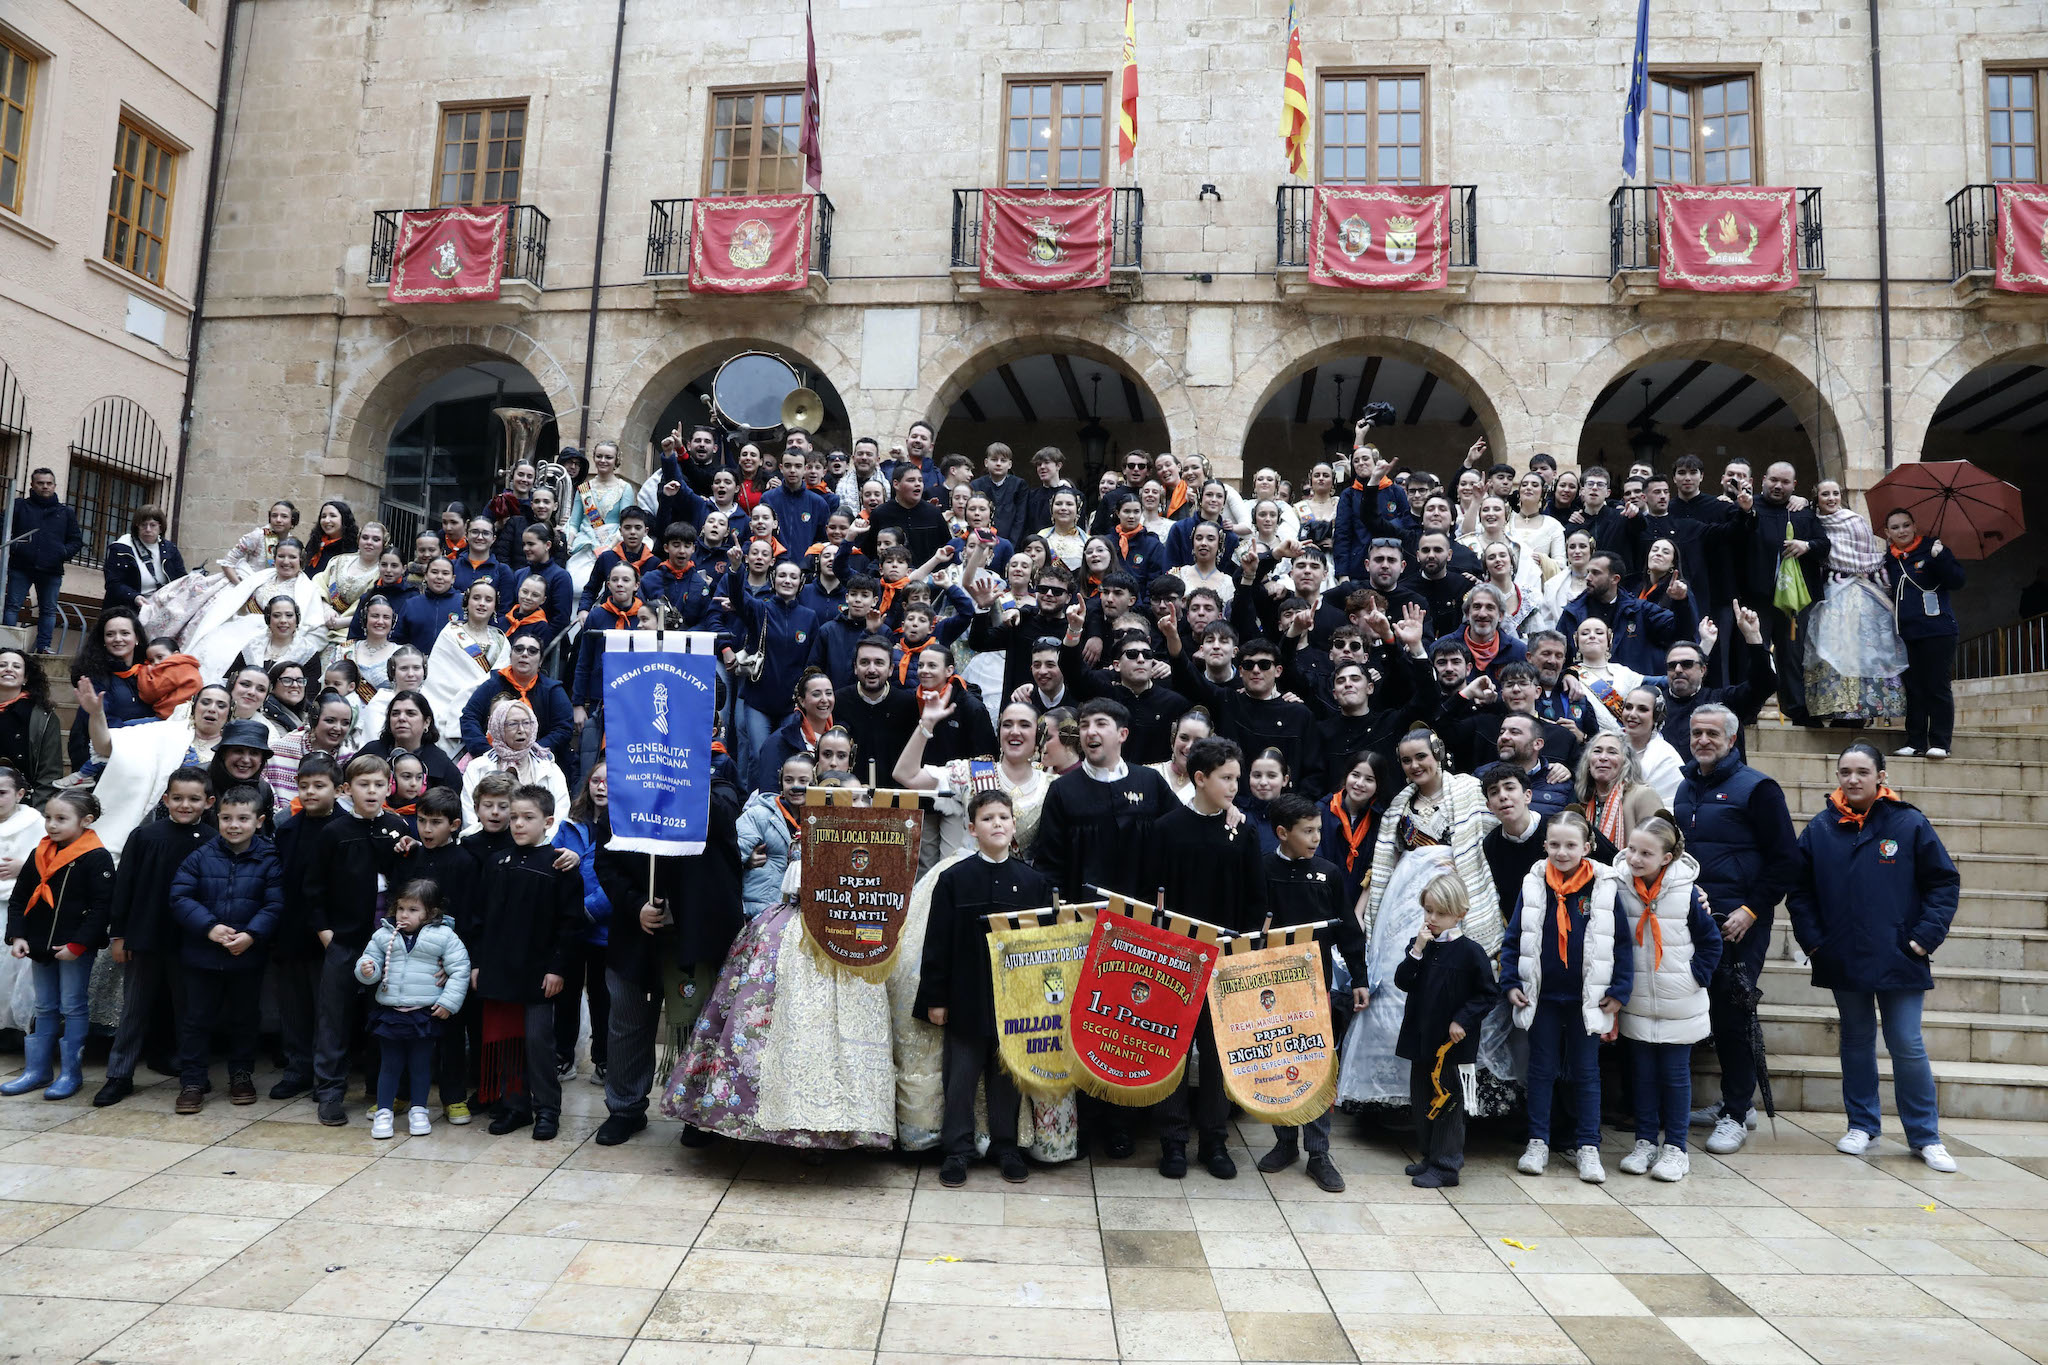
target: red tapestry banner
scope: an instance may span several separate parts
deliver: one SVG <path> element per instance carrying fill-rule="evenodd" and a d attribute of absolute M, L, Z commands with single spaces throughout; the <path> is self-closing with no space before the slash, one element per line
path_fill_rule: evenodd
<path fill-rule="evenodd" d="M 807 283 L 811 253 L 812 196 L 798 194 L 778 196 L 731 196 L 703 197 L 693 200 L 689 284 L 692 293 L 740 294 L 801 289 Z"/>
<path fill-rule="evenodd" d="M 1122 1106 L 1143 1106 L 1162 1100 L 1180 1081 L 1219 947 L 1122 914 L 1099 914 L 1068 1010 L 1074 1084 L 1097 1097 Z"/>
<path fill-rule="evenodd" d="M 461 302 L 498 299 L 511 207 L 452 207 L 430 210 L 407 210 L 400 212 L 388 288 L 390 302 Z"/>
<path fill-rule="evenodd" d="M 1106 286 L 1109 280 L 1112 257 L 1112 188 L 1075 190 L 982 190 L 983 210 L 980 281 L 984 288 L 1033 291 L 1053 291 Z"/>
<path fill-rule="evenodd" d="M 2048 293 L 2048 186 L 2033 184 L 1999 184 L 1997 190 L 1995 250 L 1996 288 L 2011 292 Z"/>
<path fill-rule="evenodd" d="M 1411 291 L 1445 288 L 1449 246 L 1450 192 L 1448 186 L 1316 186 L 1308 261 L 1308 279 L 1315 284 L 1351 288 Z"/>
<path fill-rule="evenodd" d="M 1789 290 L 1798 284 L 1795 190 L 1791 188 L 1738 186 L 1706 187 L 1668 185 L 1659 187 L 1659 287 L 1704 292 L 1767 292 Z"/>

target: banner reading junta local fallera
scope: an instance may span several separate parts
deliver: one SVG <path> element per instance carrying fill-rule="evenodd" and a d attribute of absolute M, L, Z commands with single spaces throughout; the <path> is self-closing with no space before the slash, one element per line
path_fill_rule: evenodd
<path fill-rule="evenodd" d="M 1123 913 L 1105 912 L 1097 918 L 1069 1011 L 1069 1030 L 1075 1059 L 1074 1084 L 1098 1098 L 1127 1107 L 1149 1105 L 1165 1097 L 1179 1083 L 1193 1037 L 1209 975 L 1220 952 L 1217 945 L 1164 929 Z"/>
<path fill-rule="evenodd" d="M 1270 1124 L 1301 1125 L 1328 1110 L 1335 1093 L 1337 1073 L 1329 998 L 1318 947 L 1310 936 L 1305 941 L 1228 954 L 1217 964 L 1208 986 L 1208 999 L 1227 1092 L 1251 1117 Z"/>
<path fill-rule="evenodd" d="M 876 793 L 874 807 L 821 804 L 827 792 L 814 788 L 802 810 L 802 855 L 799 906 L 807 946 L 822 962 L 872 982 L 887 978 L 898 946 L 916 877 L 923 816 L 912 793 Z M 900 808 L 880 802 L 901 795 L 912 803 Z"/>
<path fill-rule="evenodd" d="M 1043 922 L 1055 912 L 1025 912 L 996 919 L 987 931 L 1001 1064 L 1027 1096 L 1044 1101 L 1056 1100 L 1073 1090 L 1073 1059 L 1068 1010 L 1092 934 L 1092 921 L 1062 909 L 1066 922 Z"/>

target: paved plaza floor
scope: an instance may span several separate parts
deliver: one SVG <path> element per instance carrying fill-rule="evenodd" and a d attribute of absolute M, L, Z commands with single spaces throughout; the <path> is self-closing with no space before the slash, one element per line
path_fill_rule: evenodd
<path fill-rule="evenodd" d="M 1406 1153 L 1339 1120 L 1336 1153 L 1350 1190 L 1329 1197 L 1296 1169 L 1268 1178 L 1251 1169 L 1267 1130 L 1239 1124 L 1239 1179 L 1164 1181 L 1140 1158 L 1035 1170 L 1027 1186 L 1007 1186 L 985 1165 L 957 1192 L 939 1186 L 936 1161 L 837 1153 L 818 1166 L 776 1151 L 725 1144 L 686 1152 L 665 1121 L 620 1148 L 592 1144 L 602 1099 L 584 1079 L 568 1083 L 563 1135 L 551 1144 L 438 1123 L 431 1137 L 372 1141 L 366 1123 L 323 1129 L 306 1100 L 233 1107 L 217 1093 L 200 1116 L 176 1117 L 167 1080 L 106 1111 L 88 1107 L 98 1076 L 72 1102 L 0 1101 L 0 1360 L 45 1362 L 561 1362 L 565 1365 L 844 1365 L 974 1360 L 1660 1362 L 1917 1362 L 1950 1365 L 2048 1358 L 2048 1126 L 1956 1120 L 1944 1128 L 1961 1173 L 1935 1176 L 1890 1137 L 1867 1159 L 1834 1154 L 1838 1116 L 1790 1114 L 1731 1159 L 1695 1153 L 1692 1177 L 1674 1186 L 1614 1173 L 1623 1135 L 1609 1133 L 1605 1187 L 1581 1184 L 1561 1160 L 1540 1180 L 1514 1174 L 1506 1146 L 1476 1147 L 1460 1189 L 1417 1191 L 1400 1172 Z"/>

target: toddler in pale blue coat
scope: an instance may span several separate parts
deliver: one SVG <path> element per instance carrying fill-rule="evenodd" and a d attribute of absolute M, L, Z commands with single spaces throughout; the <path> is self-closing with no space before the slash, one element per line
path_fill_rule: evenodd
<path fill-rule="evenodd" d="M 377 927 L 355 969 L 360 982 L 378 985 L 369 1031 L 379 1041 L 381 1056 L 372 1137 L 386 1140 L 394 1135 L 394 1108 L 400 1076 L 407 1076 L 410 1089 L 409 1134 L 422 1137 L 431 1131 L 428 1101 L 439 1037 L 445 1022 L 460 1010 L 469 986 L 470 964 L 465 945 L 443 918 L 441 891 L 432 880 L 413 880 L 397 896 L 391 919 Z"/>

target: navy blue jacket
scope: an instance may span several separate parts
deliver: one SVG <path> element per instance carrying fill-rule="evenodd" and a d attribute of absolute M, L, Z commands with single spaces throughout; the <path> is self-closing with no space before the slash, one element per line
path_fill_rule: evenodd
<path fill-rule="evenodd" d="M 556 632 L 566 628 L 571 621 L 576 592 L 573 581 L 567 571 L 549 562 L 536 569 L 529 565 L 519 569 L 512 575 L 512 597 L 501 599 L 498 605 L 501 613 L 509 612 L 516 602 L 518 589 L 527 578 L 538 574 L 546 586 L 544 608 L 550 625 Z"/>
<path fill-rule="evenodd" d="M 1131 536 L 1127 551 L 1116 530 L 1112 529 L 1102 536 L 1108 543 L 1112 559 L 1112 567 L 1131 576 L 1139 586 L 1139 596 L 1143 599 L 1146 588 L 1154 578 L 1170 570 L 1164 545 L 1154 533 L 1142 529 Z"/>
<path fill-rule="evenodd" d="M 712 598 L 716 595 L 721 571 L 716 561 L 692 560 L 680 575 L 676 574 L 665 559 L 654 564 L 641 579 L 640 591 L 643 602 L 666 601 L 679 614 L 682 629 L 716 628 L 716 619 L 707 623 L 707 617 L 715 617 L 718 608 Z"/>
<path fill-rule="evenodd" d="M 539 734 L 536 743 L 551 750 L 566 779 L 570 780 L 575 758 L 570 741 L 573 734 L 573 710 L 567 693 L 560 682 L 543 674 L 538 675 L 526 698 L 535 711 Z M 500 674 L 494 673 L 475 689 L 463 711 L 460 726 L 464 751 L 473 756 L 480 756 L 489 750 L 486 730 L 492 706 L 503 696 L 516 693 Z"/>
<path fill-rule="evenodd" d="M 459 592 L 437 595 L 423 589 L 411 596 L 400 606 L 392 637 L 394 641 L 420 649 L 424 653 L 430 653 L 444 626 L 463 618 L 462 598 Z"/>
<path fill-rule="evenodd" d="M 1811 957 L 1812 983 L 1819 988 L 1872 992 L 1932 989 L 1930 958 L 1912 952 L 1907 943 L 1917 943 L 1929 956 L 1943 943 L 1958 906 L 1960 875 L 1931 824 L 1919 809 L 1893 798 L 1879 798 L 1860 824 L 1851 824 L 1831 805 L 1812 817 L 1798 840 L 1798 872 L 1787 901 L 1795 938 Z"/>
<path fill-rule="evenodd" d="M 593 607 L 586 615 L 584 627 L 576 642 L 577 657 L 570 696 L 575 704 L 593 708 L 601 702 L 602 670 L 601 657 L 605 648 L 602 633 L 607 630 L 640 630 L 637 617 L 624 622 L 612 611 L 603 606 Z"/>
<path fill-rule="evenodd" d="M 603 594 L 610 571 L 622 563 L 628 563 L 634 568 L 637 578 L 644 579 L 645 574 L 652 570 L 661 556 L 659 550 L 651 544 L 644 543 L 640 557 L 635 561 L 626 560 L 619 547 L 608 549 L 596 557 L 590 574 L 579 596 L 579 610 L 586 612 L 596 605 L 598 598 Z"/>
<path fill-rule="evenodd" d="M 1718 925 L 1735 909 L 1748 908 L 1758 920 L 1741 941 L 1728 944 L 1727 961 L 1740 962 L 1752 975 L 1768 950 L 1773 909 L 1795 884 L 1798 876 L 1798 849 L 1784 795 L 1778 783 L 1731 753 L 1704 774 L 1695 759 L 1686 763 L 1674 810 L 1688 850 L 1701 865 L 1697 885 L 1707 896 Z"/>
<path fill-rule="evenodd" d="M 762 496 L 760 502 L 769 507 L 776 517 L 777 537 L 793 556 L 800 556 L 823 536 L 826 519 L 839 507 L 837 499 L 804 486 L 792 493 L 780 480 Z"/>
<path fill-rule="evenodd" d="M 794 755 L 811 752 L 811 746 L 804 740 L 802 713 L 792 712 L 771 734 L 763 744 L 754 766 L 757 778 L 754 790 L 758 792 L 776 792 L 779 788 L 781 765 Z"/>
<path fill-rule="evenodd" d="M 1167 564 L 1174 569 L 1193 564 L 1192 534 L 1201 521 L 1198 516 L 1177 521 L 1167 535 L 1165 545 Z M 1226 526 L 1220 526 L 1222 546 L 1219 556 L 1219 564 L 1227 567 L 1234 564 L 1238 540 L 1236 534 Z"/>
<path fill-rule="evenodd" d="M 1903 640 L 1951 638 L 1959 636 L 1959 626 L 1950 601 L 1950 591 L 1965 585 L 1964 569 L 1949 548 L 1924 535 L 1905 556 L 1888 548 L 1881 570 L 1893 599 L 1896 627 Z M 1931 615 L 1926 611 L 1924 594 L 1932 592 L 1935 596 L 1936 612 Z"/>
<path fill-rule="evenodd" d="M 838 692 L 855 686 L 854 659 L 857 642 L 868 633 L 865 617 L 856 618 L 843 613 L 823 622 L 815 631 L 810 659 L 811 664 L 825 671 Z"/>
<path fill-rule="evenodd" d="M 107 607 L 118 605 L 134 606 L 139 599 L 142 581 L 137 556 L 133 548 L 118 539 L 108 545 L 103 563 L 104 596 L 103 605 Z M 179 550 L 169 540 L 160 540 L 158 544 L 164 583 L 185 576 L 186 568 Z"/>
<path fill-rule="evenodd" d="M 11 552 L 10 567 L 33 575 L 46 576 L 60 572 L 83 548 L 83 540 L 76 516 L 71 506 L 54 495 L 45 499 L 31 495 L 16 499 L 14 509 L 14 535 L 18 539 Z"/>
<path fill-rule="evenodd" d="M 1369 541 L 1376 537 L 1408 537 L 1417 526 L 1404 490 L 1397 483 L 1366 490 L 1355 478 L 1340 494 L 1335 520 L 1333 539 L 1334 572 L 1341 578 L 1365 578 Z"/>
<path fill-rule="evenodd" d="M 497 606 L 502 610 L 514 601 L 513 586 L 513 571 L 494 556 L 486 558 L 482 565 L 473 564 L 465 553 L 451 559 L 455 577 L 454 590 L 458 597 L 464 595 L 476 580 L 481 578 L 492 583 L 498 594 Z"/>
<path fill-rule="evenodd" d="M 348 634 L 352 641 L 366 638 L 366 614 L 371 601 L 382 598 L 392 606 L 394 616 L 392 638 L 395 643 L 402 643 L 397 634 L 404 607 L 420 594 L 421 590 L 411 582 L 403 580 L 396 584 L 383 583 L 380 579 L 367 590 L 356 605 Z"/>
<path fill-rule="evenodd" d="M 1566 637 L 1568 654 L 1576 656 L 1576 630 L 1587 619 L 1597 617 L 1608 625 L 1612 636 L 1611 661 L 1642 675 L 1653 676 L 1662 669 L 1665 651 L 1676 641 L 1676 620 L 1671 610 L 1618 590 L 1612 603 L 1593 602 L 1584 592 L 1562 610 L 1557 628 Z"/>
<path fill-rule="evenodd" d="M 273 841 L 260 835 L 238 854 L 219 838 L 201 845 L 182 862 L 171 884 L 171 909 L 183 930 L 182 960 L 188 968 L 228 971 L 260 971 L 266 956 L 262 949 L 278 929 L 283 907 L 283 874 Z M 224 925 L 253 935 L 258 945 L 238 956 L 206 937 L 215 925 Z"/>
<path fill-rule="evenodd" d="M 731 596 L 736 619 L 720 643 L 741 652 L 764 651 L 765 658 L 759 679 L 739 681 L 740 697 L 754 710 L 773 717 L 785 714 L 792 703 L 796 682 L 809 661 L 812 637 L 820 622 L 812 610 L 793 601 L 786 604 L 772 593 L 756 598 L 742 591 Z"/>

